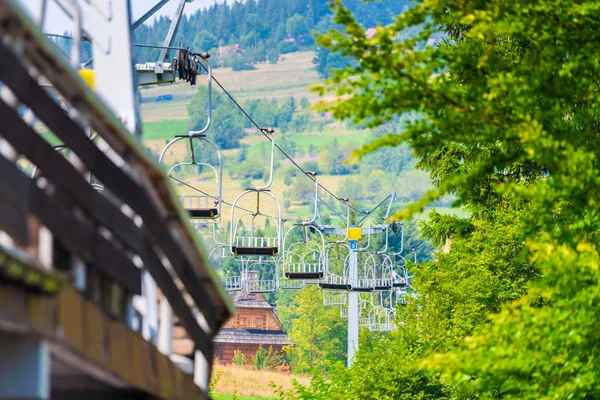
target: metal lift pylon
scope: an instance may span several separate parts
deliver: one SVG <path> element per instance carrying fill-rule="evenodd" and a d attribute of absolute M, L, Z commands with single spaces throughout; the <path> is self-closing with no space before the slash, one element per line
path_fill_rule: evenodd
<path fill-rule="evenodd" d="M 355 291 L 348 292 L 348 323 L 347 346 L 347 365 L 350 367 L 354 361 L 355 355 L 359 348 L 359 305 L 360 293 Z M 383 219 L 386 220 L 389 216 L 391 208 L 396 196 L 394 191 L 383 200 L 370 211 L 366 212 L 366 216 L 354 224 L 354 229 L 361 225 L 371 214 L 388 201 L 387 210 Z M 358 252 L 365 249 L 351 248 L 349 259 L 349 277 L 351 282 L 357 278 L 358 272 Z M 362 235 L 369 235 L 386 232 L 387 228 L 384 224 L 376 225 L 365 228 L 358 228 Z M 349 228 L 343 228 L 323 227 L 323 233 L 344 236 L 349 239 L 348 234 Z"/>

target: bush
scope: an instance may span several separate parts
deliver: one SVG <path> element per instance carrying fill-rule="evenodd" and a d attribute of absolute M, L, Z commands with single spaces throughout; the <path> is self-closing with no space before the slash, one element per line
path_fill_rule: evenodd
<path fill-rule="evenodd" d="M 255 68 L 249 60 L 245 57 L 239 54 L 232 54 L 222 58 L 223 65 L 232 68 L 233 71 L 254 70 Z"/>
<path fill-rule="evenodd" d="M 289 41 L 284 40 L 279 43 L 278 48 L 280 54 L 285 54 L 294 52 L 298 50 L 296 43 Z"/>
<path fill-rule="evenodd" d="M 312 161 L 308 161 L 302 164 L 303 169 L 307 171 L 322 172 L 319 166 L 319 165 L 318 161 L 314 161 L 310 160 Z"/>
<path fill-rule="evenodd" d="M 282 365 L 284 361 L 284 357 L 273 350 L 271 345 L 266 351 L 261 344 L 255 355 L 252 360 L 252 364 L 255 369 L 260 370 L 273 370 L 277 366 Z"/>
<path fill-rule="evenodd" d="M 232 359 L 232 364 L 238 366 L 242 366 L 246 365 L 247 362 L 245 354 L 238 349 L 234 350 L 234 355 Z"/>
<path fill-rule="evenodd" d="M 266 167 L 262 161 L 255 158 L 249 158 L 239 165 L 239 169 L 240 177 L 244 179 L 262 179 L 267 173 Z"/>

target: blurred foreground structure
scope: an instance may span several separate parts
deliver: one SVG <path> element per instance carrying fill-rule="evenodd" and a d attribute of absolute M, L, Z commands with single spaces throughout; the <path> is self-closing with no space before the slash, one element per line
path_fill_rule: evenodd
<path fill-rule="evenodd" d="M 205 399 L 213 354 L 212 339 L 234 310 L 210 266 L 164 173 L 139 145 L 140 129 L 137 100 L 137 79 L 133 59 L 129 3 L 125 1 L 97 1 L 55 0 L 73 20 L 73 46 L 70 64 L 15 0 L 0 1 L 0 354 L 0 398 L 73 399 L 119 398 Z M 173 330 L 184 328 L 195 349 L 188 358 L 172 353 Z M 79 74 L 79 48 L 82 35 L 93 44 L 94 72 Z M 44 6 L 36 17 L 43 22 Z"/>

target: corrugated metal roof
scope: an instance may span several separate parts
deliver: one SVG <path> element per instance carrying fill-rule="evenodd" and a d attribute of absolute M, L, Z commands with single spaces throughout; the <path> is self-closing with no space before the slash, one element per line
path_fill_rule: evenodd
<path fill-rule="evenodd" d="M 222 328 L 214 339 L 214 343 L 237 344 L 262 344 L 267 347 L 270 345 L 289 345 L 294 344 L 285 331 L 260 330 L 256 329 L 240 329 Z"/>

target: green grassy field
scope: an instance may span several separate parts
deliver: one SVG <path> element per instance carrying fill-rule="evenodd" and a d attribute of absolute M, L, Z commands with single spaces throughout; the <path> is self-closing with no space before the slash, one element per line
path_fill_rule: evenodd
<path fill-rule="evenodd" d="M 245 100 L 268 98 L 274 98 L 282 100 L 292 95 L 297 98 L 305 96 L 312 101 L 317 101 L 317 95 L 309 91 L 308 87 L 319 80 L 318 75 L 312 67 L 313 52 L 299 52 L 282 56 L 277 64 L 259 63 L 253 71 L 233 71 L 229 68 L 218 68 L 214 70 L 214 76 L 236 99 Z M 185 82 L 179 81 L 173 84 L 161 85 L 142 88 L 140 91 L 143 101 L 141 108 L 142 119 L 144 123 L 157 122 L 168 120 L 184 120 L 188 118 L 187 111 L 187 105 L 190 99 L 200 90 L 206 90 L 205 80 L 207 76 L 202 76 L 197 85 L 192 86 Z M 165 102 L 154 102 L 154 98 L 166 94 L 173 94 L 173 100 Z M 215 84 L 212 90 L 221 91 Z"/>
<path fill-rule="evenodd" d="M 253 397 L 239 396 L 232 394 L 220 394 L 216 393 L 212 395 L 212 399 L 215 400 L 231 400 L 235 399 L 240 400 L 274 400 L 277 398 L 273 397 Z"/>
<path fill-rule="evenodd" d="M 144 141 L 172 139 L 177 135 L 187 134 L 188 120 L 181 120 L 167 120 L 144 123 L 143 130 L 143 135 Z"/>
<path fill-rule="evenodd" d="M 349 131 L 342 135 L 333 135 L 328 130 L 321 133 L 304 134 L 299 136 L 291 135 L 286 136 L 285 140 L 294 142 L 299 153 L 306 153 L 311 145 L 317 149 L 319 153 L 325 151 L 336 139 L 340 146 L 350 144 L 357 147 L 371 139 L 371 136 L 363 131 L 355 130 L 357 131 Z M 248 154 L 252 156 L 263 154 L 268 154 L 270 150 L 270 144 L 265 140 L 261 140 L 260 142 L 252 144 L 248 150 Z"/>

